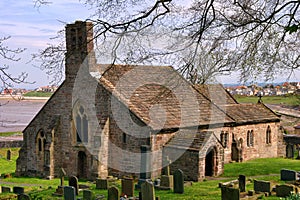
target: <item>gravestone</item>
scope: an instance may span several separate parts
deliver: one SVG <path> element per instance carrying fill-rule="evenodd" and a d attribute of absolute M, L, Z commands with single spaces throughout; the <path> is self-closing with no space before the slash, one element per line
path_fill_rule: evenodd
<path fill-rule="evenodd" d="M 24 189 L 25 188 L 16 186 L 14 187 L 13 188 L 13 193 L 18 194 L 23 194 L 24 193 Z"/>
<path fill-rule="evenodd" d="M 239 189 L 238 189 L 227 187 L 223 186 L 225 187 L 221 187 L 221 200 L 239 200 L 240 198 L 240 193 Z"/>
<path fill-rule="evenodd" d="M 266 192 L 270 193 L 271 191 L 271 182 L 267 181 L 264 181 L 254 180 L 254 191 L 257 192 Z"/>
<path fill-rule="evenodd" d="M 94 199 L 94 195 L 92 191 L 88 190 L 83 190 L 83 200 L 93 200 Z"/>
<path fill-rule="evenodd" d="M 79 192 L 78 178 L 75 176 L 71 176 L 69 179 L 69 186 L 73 186 L 75 188 L 75 192 L 77 196 Z"/>
<path fill-rule="evenodd" d="M 10 193 L 11 192 L 11 188 L 10 187 L 2 186 L 1 185 L 2 191 L 2 193 Z"/>
<path fill-rule="evenodd" d="M 124 178 L 124 180 L 123 178 L 121 182 L 122 188 L 122 194 L 126 194 L 128 198 L 129 197 L 133 197 L 134 195 L 134 180 L 130 178 Z"/>
<path fill-rule="evenodd" d="M 20 200 L 30 200 L 30 197 L 26 194 L 19 194 L 17 199 Z"/>
<path fill-rule="evenodd" d="M 60 182 L 61 180 L 61 186 L 64 186 L 64 178 L 66 175 L 66 173 L 64 169 L 62 167 L 59 172 Z"/>
<path fill-rule="evenodd" d="M 293 170 L 282 169 L 280 172 L 281 178 L 281 180 L 286 181 L 293 181 L 297 180 L 297 172 Z"/>
<path fill-rule="evenodd" d="M 245 192 L 246 190 L 246 176 L 242 175 L 239 175 L 239 180 L 238 178 L 239 182 L 239 186 L 240 192 Z"/>
<path fill-rule="evenodd" d="M 96 189 L 102 189 L 107 190 L 108 188 L 108 180 L 106 179 L 101 179 L 97 178 L 96 181 Z"/>
<path fill-rule="evenodd" d="M 140 149 L 141 151 L 141 162 L 140 169 L 139 180 L 136 186 L 136 189 L 140 189 L 141 188 L 141 184 L 150 179 L 151 179 L 151 155 L 150 150 L 151 152 L 151 147 L 148 145 L 141 145 Z"/>
<path fill-rule="evenodd" d="M 174 180 L 173 186 L 174 192 L 175 193 L 180 193 L 180 194 L 184 193 L 184 175 L 182 170 L 179 169 L 175 171 L 173 176 Z"/>
<path fill-rule="evenodd" d="M 142 200 L 155 200 L 155 196 L 154 185 L 151 183 L 147 181 L 141 184 L 141 194 Z"/>
<path fill-rule="evenodd" d="M 174 180 L 173 179 L 173 175 L 162 175 L 161 178 L 160 184 L 160 188 L 168 189 L 172 189 L 173 188 L 173 184 Z"/>
<path fill-rule="evenodd" d="M 6 157 L 9 162 L 11 159 L 11 150 L 7 150 L 7 156 Z"/>
<path fill-rule="evenodd" d="M 76 200 L 76 189 L 72 186 L 64 186 L 64 200 Z"/>
<path fill-rule="evenodd" d="M 110 187 L 108 190 L 108 200 L 119 200 L 120 198 L 120 196 L 118 188 L 114 187 Z"/>
<path fill-rule="evenodd" d="M 277 185 L 276 188 L 276 196 L 279 197 L 286 197 L 290 195 L 292 193 L 290 192 L 295 192 L 295 186 L 293 185 Z"/>

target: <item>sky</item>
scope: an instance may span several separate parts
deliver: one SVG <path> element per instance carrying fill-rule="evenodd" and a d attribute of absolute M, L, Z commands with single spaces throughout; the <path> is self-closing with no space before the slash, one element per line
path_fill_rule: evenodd
<path fill-rule="evenodd" d="M 0 37 L 11 36 L 11 38 L 4 44 L 12 48 L 26 48 L 26 51 L 20 55 L 21 60 L 18 62 L 5 62 L 10 66 L 9 71 L 12 74 L 19 74 L 22 72 L 28 72 L 27 82 L 36 82 L 33 84 L 22 84 L 15 87 L 33 88 L 32 89 L 42 86 L 48 85 L 52 78 L 47 76 L 46 72 L 34 66 L 37 63 L 29 62 L 32 54 L 37 53 L 39 49 L 44 49 L 48 43 L 54 43 L 50 38 L 55 37 L 58 31 L 64 29 L 66 23 L 72 23 L 78 20 L 84 20 L 89 17 L 92 11 L 78 0 L 51 0 L 52 4 L 43 6 L 39 8 L 34 7 L 34 3 L 33 0 L 0 0 Z M 238 83 L 238 73 L 234 73 L 230 76 L 224 76 L 218 77 L 218 81 L 222 83 Z M 291 80 L 296 81 L 300 81 L 300 73 L 296 73 L 293 77 L 292 75 Z M 276 77 L 275 82 L 286 80 L 281 77 Z"/>

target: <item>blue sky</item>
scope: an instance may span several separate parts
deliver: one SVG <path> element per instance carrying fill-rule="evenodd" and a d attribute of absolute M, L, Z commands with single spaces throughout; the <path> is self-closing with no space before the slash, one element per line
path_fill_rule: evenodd
<path fill-rule="evenodd" d="M 40 49 L 44 49 L 48 43 L 54 43 L 50 38 L 55 36 L 58 31 L 64 28 L 65 24 L 61 22 L 71 23 L 77 20 L 85 20 L 92 12 L 78 0 L 51 0 L 52 4 L 40 7 L 39 9 L 35 8 L 33 0 L 1 0 L 0 3 L 0 37 L 9 36 L 13 37 L 5 44 L 12 48 L 24 48 L 28 49 L 21 55 L 21 61 L 15 63 L 5 62 L 10 65 L 9 73 L 16 74 L 25 71 L 29 73 L 28 81 L 35 82 L 37 83 L 30 85 L 21 85 L 17 87 L 34 88 L 40 86 L 47 85 L 52 78 L 47 77 L 45 72 L 33 66 L 35 64 L 27 62 L 31 60 L 31 54 L 36 53 Z M 229 76 L 218 77 L 218 81 L 222 83 L 236 83 L 238 80 L 238 75 L 236 74 Z M 299 73 L 298 73 L 290 79 L 299 81 Z M 284 81 L 284 79 L 277 78 L 277 81 Z"/>

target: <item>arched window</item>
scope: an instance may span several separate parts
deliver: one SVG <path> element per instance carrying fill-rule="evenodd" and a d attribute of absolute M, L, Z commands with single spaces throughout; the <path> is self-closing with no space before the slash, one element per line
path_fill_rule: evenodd
<path fill-rule="evenodd" d="M 222 145 L 226 148 L 228 147 L 228 145 L 229 133 L 227 132 L 224 133 L 224 131 L 221 131 L 220 137 Z"/>
<path fill-rule="evenodd" d="M 42 130 L 43 129 L 39 130 L 38 134 L 37 132 L 36 141 L 37 151 L 39 152 L 43 152 L 45 148 L 46 144 L 46 139 L 44 131 Z"/>
<path fill-rule="evenodd" d="M 75 120 L 76 136 L 76 141 L 79 143 L 88 143 L 88 130 L 89 132 L 88 125 L 88 118 L 86 114 L 85 109 L 84 110 L 83 106 L 77 105 L 76 107 L 75 105 L 73 112 L 73 116 Z"/>
<path fill-rule="evenodd" d="M 271 130 L 270 126 L 268 126 L 266 132 L 266 144 L 270 144 L 271 142 Z"/>
<path fill-rule="evenodd" d="M 253 130 L 250 131 L 249 129 L 247 132 L 247 146 L 249 147 L 253 147 L 254 145 L 254 139 Z"/>

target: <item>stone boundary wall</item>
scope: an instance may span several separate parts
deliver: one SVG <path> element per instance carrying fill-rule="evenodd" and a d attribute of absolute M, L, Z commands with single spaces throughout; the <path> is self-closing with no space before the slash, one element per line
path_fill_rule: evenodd
<path fill-rule="evenodd" d="M 0 141 L 0 148 L 15 148 L 22 147 L 23 143 L 23 141 L 21 140 L 17 140 L 19 141 Z"/>

